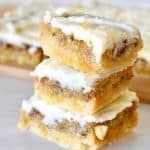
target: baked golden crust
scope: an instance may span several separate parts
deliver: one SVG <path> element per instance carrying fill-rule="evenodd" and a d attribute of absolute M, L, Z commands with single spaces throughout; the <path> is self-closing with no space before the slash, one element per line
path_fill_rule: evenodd
<path fill-rule="evenodd" d="M 1 45 L 0 48 L 0 63 L 3 64 L 13 65 L 26 68 L 29 69 L 33 69 L 42 61 L 43 57 L 43 53 L 41 49 L 40 48 L 33 54 L 31 54 L 29 53 L 27 48 L 16 47 L 15 45 L 15 47 L 11 45 L 7 44 L 8 45 Z"/>
<path fill-rule="evenodd" d="M 88 131 L 89 132 L 85 135 L 80 134 L 75 132 L 70 132 L 69 129 L 64 131 L 59 128 L 52 128 L 49 126 L 44 125 L 42 122 L 42 116 L 37 113 L 38 114 L 31 115 L 24 111 L 21 112 L 21 115 L 19 123 L 19 127 L 22 129 L 26 129 L 39 135 L 46 139 L 61 145 L 62 146 L 67 148 L 83 150 L 95 150 L 103 146 L 112 142 L 121 136 L 128 132 L 134 127 L 137 125 L 137 110 L 136 112 L 137 106 L 137 102 L 133 102 L 133 104 L 131 107 L 127 108 L 119 114 L 117 115 L 115 119 L 99 124 L 92 125 Z M 107 132 L 103 139 L 99 139 L 97 132 L 100 132 L 100 130 L 95 130 L 95 128 L 103 125 L 108 127 L 108 128 Z"/>
<path fill-rule="evenodd" d="M 116 97 L 120 95 L 120 94 L 123 90 L 127 89 L 129 82 L 133 75 L 132 71 L 132 67 L 128 67 L 128 68 L 122 71 L 113 74 L 106 78 L 100 80 L 96 82 L 93 86 L 91 91 L 87 93 L 83 93 L 82 91 L 73 91 L 65 88 L 61 88 L 57 82 L 51 81 L 46 78 L 44 78 L 35 81 L 34 88 L 36 92 L 37 93 L 46 101 L 51 104 L 54 104 L 69 110 L 72 111 L 79 112 L 85 114 L 92 114 L 112 102 Z"/>
<path fill-rule="evenodd" d="M 122 41 L 118 41 L 118 43 L 114 44 L 114 48 L 111 50 L 106 50 L 103 55 L 100 63 L 96 64 L 94 57 L 93 57 L 91 48 L 89 48 L 85 42 L 74 39 L 72 36 L 66 36 L 60 29 L 51 27 L 49 24 L 41 24 L 41 29 L 40 42 L 45 54 L 54 59 L 64 64 L 66 64 L 84 72 L 98 72 L 106 70 L 111 70 L 118 67 L 123 67 L 131 64 L 135 59 L 137 55 L 137 51 L 142 47 L 142 40 L 140 39 L 131 39 L 129 42 L 127 38 Z"/>

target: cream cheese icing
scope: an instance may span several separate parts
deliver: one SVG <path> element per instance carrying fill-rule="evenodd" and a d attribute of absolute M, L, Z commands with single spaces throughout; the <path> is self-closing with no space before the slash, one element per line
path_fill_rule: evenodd
<path fill-rule="evenodd" d="M 97 80 L 98 79 L 105 78 L 112 74 L 113 73 L 120 71 L 121 71 L 126 68 L 117 69 L 110 72 L 103 72 L 98 74 L 96 73 L 85 73 L 75 69 L 67 65 L 63 64 L 60 63 L 50 58 L 44 60 L 39 64 L 31 74 L 33 76 L 40 78 L 46 77 L 50 80 L 53 80 L 59 82 L 59 83 L 62 88 L 66 88 L 79 91 L 79 90 L 83 90 L 84 93 L 91 91 L 92 87 L 92 86 Z"/>
<path fill-rule="evenodd" d="M 133 101 L 137 101 L 138 100 L 135 93 L 133 92 L 126 91 L 125 93 L 121 95 L 118 99 L 111 104 L 110 104 L 106 107 L 102 109 L 98 112 L 93 115 L 83 115 L 78 113 L 74 113 L 63 109 L 57 106 L 48 104 L 43 100 L 42 100 L 40 96 L 36 94 L 33 96 L 28 100 L 24 100 L 22 106 L 22 110 L 23 110 L 29 113 L 31 112 L 33 108 L 40 112 L 44 117 L 42 121 L 43 121 L 44 124 L 48 125 L 52 125 L 56 123 L 56 122 L 60 122 L 65 119 L 69 121 L 75 121 L 79 123 L 81 127 L 83 127 L 88 123 L 93 123 L 91 122 L 97 123 L 101 122 L 101 123 L 109 120 L 113 120 L 117 115 L 125 109 L 132 106 Z"/>
<path fill-rule="evenodd" d="M 39 22 L 40 24 L 42 17 L 43 12 L 44 14 L 44 9 L 47 7 L 43 5 L 40 5 L 37 3 L 33 5 L 32 4 L 24 5 L 18 8 L 14 11 L 5 13 L 4 17 L 0 20 L 0 40 L 4 42 L 22 47 L 27 44 L 28 45 L 32 48 L 30 50 L 31 54 L 36 51 L 40 46 L 38 39 L 39 39 Z M 34 51 L 33 50 L 34 48 Z"/>
<path fill-rule="evenodd" d="M 101 57 L 105 50 L 113 49 L 115 43 L 125 38 L 127 39 L 132 38 L 137 38 L 137 40 L 140 36 L 138 30 L 128 25 L 110 20 L 102 18 L 103 17 L 94 16 L 86 14 L 75 14 L 71 15 L 69 14 L 66 16 L 63 11 L 62 15 L 53 13 L 47 11 L 45 15 L 44 20 L 45 23 L 49 23 L 54 27 L 59 28 L 67 35 L 73 35 L 75 39 L 82 40 L 86 42 L 89 47 L 92 47 L 92 52 L 95 57 L 96 62 L 99 63 L 101 59 Z"/>
<path fill-rule="evenodd" d="M 38 26 L 36 21 L 35 23 L 35 19 L 32 14 L 31 16 L 32 13 L 26 12 L 25 9 L 23 13 L 23 9 L 19 8 L 19 9 L 12 13 L 7 13 L 1 21 L 0 24 L 1 28 L 0 29 L 0 39 L 4 41 L 5 42 L 15 45 L 23 46 L 23 44 L 27 44 L 32 45 L 39 47 L 38 40 Z M 33 35 L 27 33 L 30 31 L 34 32 L 32 30 L 33 28 L 37 36 L 31 36 Z"/>

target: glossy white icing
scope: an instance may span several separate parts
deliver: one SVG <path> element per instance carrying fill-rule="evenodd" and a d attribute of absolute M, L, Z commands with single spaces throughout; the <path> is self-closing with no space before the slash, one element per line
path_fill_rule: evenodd
<path fill-rule="evenodd" d="M 96 73 L 85 73 L 68 66 L 69 65 L 62 64 L 50 58 L 44 60 L 39 64 L 31 74 L 33 76 L 40 78 L 46 77 L 50 80 L 53 80 L 59 82 L 59 83 L 62 88 L 66 88 L 79 91 L 79 90 L 83 90 L 84 93 L 91 91 L 93 85 L 99 78 L 99 80 L 107 77 L 116 72 L 121 71 L 126 68 L 117 69 L 110 72 L 102 72 L 98 74 Z"/>
<path fill-rule="evenodd" d="M 46 12 L 44 19 L 45 24 L 46 23 L 50 23 L 53 27 L 59 28 L 67 35 L 73 35 L 75 39 L 82 40 L 86 42 L 88 46 L 92 48 L 92 52 L 94 56 L 97 63 L 99 63 L 101 59 L 102 54 L 106 51 L 104 50 L 109 50 L 113 49 L 115 43 L 121 40 L 122 39 L 137 38 L 141 37 L 137 29 L 125 24 L 119 22 L 113 21 L 109 19 L 105 19 L 101 17 L 84 14 L 85 13 L 80 14 L 76 13 L 77 14 L 66 14 L 69 16 L 66 16 L 65 11 L 64 9 L 63 11 L 59 11 L 59 14 L 56 10 L 56 13 Z"/>
<path fill-rule="evenodd" d="M 81 127 L 84 127 L 87 123 L 94 122 L 98 123 L 101 122 L 101 123 L 105 121 L 112 120 L 121 112 L 125 109 L 132 106 L 132 102 L 137 100 L 136 94 L 133 92 L 126 91 L 115 101 L 111 104 L 110 104 L 106 107 L 102 109 L 98 112 L 93 115 L 84 115 L 77 113 L 75 113 L 68 111 L 56 106 L 47 104 L 46 102 L 42 100 L 40 96 L 36 94 L 33 96 L 28 100 L 23 101 L 22 107 L 22 111 L 23 110 L 29 113 L 31 112 L 33 108 L 34 108 L 40 112 L 44 117 L 43 119 L 43 123 L 47 125 L 52 125 L 56 123 L 57 121 L 60 122 L 65 119 L 69 121 L 75 121 L 79 123 Z"/>

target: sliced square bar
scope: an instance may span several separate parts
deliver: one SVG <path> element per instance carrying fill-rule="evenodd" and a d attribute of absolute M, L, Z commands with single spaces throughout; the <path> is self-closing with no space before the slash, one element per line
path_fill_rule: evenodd
<path fill-rule="evenodd" d="M 136 112 L 137 104 L 137 98 L 133 92 L 127 92 L 122 95 L 114 102 L 98 112 L 94 115 L 81 115 L 77 113 L 73 113 L 62 109 L 56 106 L 46 104 L 38 95 L 33 96 L 30 100 L 24 101 L 22 107 L 21 111 L 21 115 L 19 123 L 19 127 L 22 129 L 26 129 L 37 134 L 46 139 L 56 143 L 64 147 L 72 149 L 85 150 L 96 150 L 103 146 L 112 142 L 121 136 L 132 130 L 132 128 L 136 126 L 137 122 L 137 110 Z"/>
<path fill-rule="evenodd" d="M 45 54 L 61 63 L 66 64 L 84 72 L 101 72 L 111 70 L 115 68 L 119 68 L 127 66 L 134 62 L 136 58 L 138 50 L 142 48 L 142 42 L 139 31 L 135 28 L 131 26 L 118 22 L 96 16 L 89 15 L 85 14 L 73 14 L 75 15 L 67 14 L 58 15 L 55 13 L 46 12 L 45 18 L 44 19 L 44 23 L 41 24 L 41 31 L 40 42 L 42 47 Z"/>
<path fill-rule="evenodd" d="M 33 76 L 37 78 L 35 81 L 34 87 L 36 92 L 46 101 L 50 104 L 58 105 L 63 108 L 67 109 L 71 111 L 78 112 L 85 114 L 92 114 L 94 113 L 108 104 L 115 100 L 115 98 L 119 96 L 122 92 L 127 89 L 129 82 L 133 75 L 132 67 L 123 68 L 118 70 L 113 70 L 112 72 L 100 73 L 84 73 L 80 71 L 70 67 L 66 65 L 61 64 L 58 62 L 49 58 L 50 59 L 45 59 L 42 63 L 38 65 L 34 71 L 32 73 Z"/>
<path fill-rule="evenodd" d="M 39 7 L 36 3 L 33 7 L 30 3 L 30 5 L 24 5 L 18 8 L 12 12 L 7 12 L 0 21 L 0 63 L 12 66 L 23 67 L 23 68 L 32 69 L 42 61 L 43 57 L 43 53 L 38 40 L 39 36 L 39 24 L 41 20 L 42 7 Z"/>

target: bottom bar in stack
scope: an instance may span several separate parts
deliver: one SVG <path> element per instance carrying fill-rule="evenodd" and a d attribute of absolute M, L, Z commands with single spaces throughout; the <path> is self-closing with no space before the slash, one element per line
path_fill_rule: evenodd
<path fill-rule="evenodd" d="M 109 105 L 93 115 L 83 115 L 78 113 L 74 113 L 63 109 L 58 107 L 59 106 L 51 105 L 47 104 L 45 101 L 41 100 L 40 96 L 36 94 L 28 100 L 23 102 L 19 124 L 19 128 L 26 129 L 39 135 L 64 147 L 73 149 L 82 150 L 95 150 L 103 146 L 112 142 L 136 126 L 137 122 L 137 108 L 138 100 L 136 96 L 133 92 L 126 91 L 126 92 L 116 99 L 116 101 Z"/>

